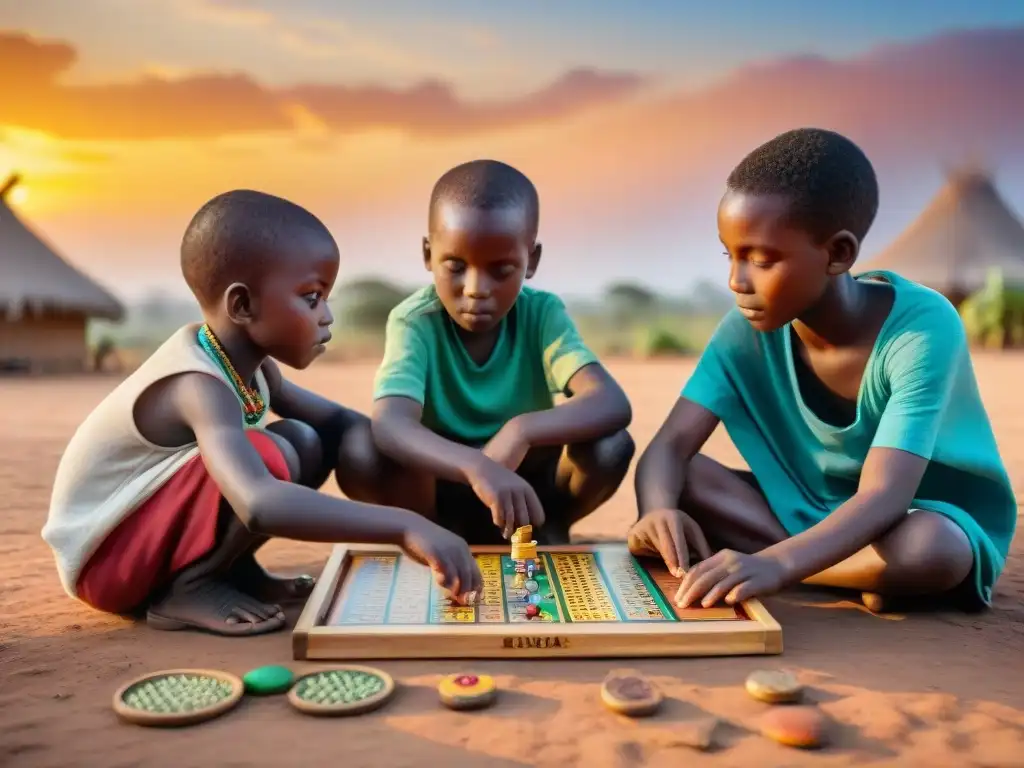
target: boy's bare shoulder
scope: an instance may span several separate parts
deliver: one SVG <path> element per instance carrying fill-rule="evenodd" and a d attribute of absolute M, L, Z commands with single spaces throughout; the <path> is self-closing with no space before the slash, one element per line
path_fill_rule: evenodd
<path fill-rule="evenodd" d="M 157 445 L 175 446 L 194 441 L 197 430 L 210 426 L 241 425 L 238 415 L 239 407 L 236 399 L 225 383 L 211 374 L 195 371 L 185 371 L 155 383 L 139 396 L 135 406 L 135 419 L 137 427 L 144 438 Z"/>

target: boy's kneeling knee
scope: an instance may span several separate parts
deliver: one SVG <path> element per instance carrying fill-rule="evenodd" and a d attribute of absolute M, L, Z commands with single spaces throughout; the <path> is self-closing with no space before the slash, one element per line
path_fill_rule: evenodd
<path fill-rule="evenodd" d="M 282 452 L 288 465 L 291 481 L 298 482 L 302 479 L 304 471 L 313 471 L 322 464 L 322 444 L 316 430 L 304 422 L 290 419 L 284 419 L 268 425 L 265 430 L 275 441 Z"/>
<path fill-rule="evenodd" d="M 944 592 L 955 588 L 968 577 L 973 567 L 973 552 L 966 534 L 952 521 L 939 514 L 919 510 L 910 514 L 920 516 L 898 542 L 899 552 L 882 553 L 884 559 L 894 558 L 908 577 L 932 587 L 935 591 Z"/>
<path fill-rule="evenodd" d="M 345 433 L 339 445 L 336 474 L 340 477 L 376 478 L 381 475 L 384 470 L 384 457 L 377 448 L 373 438 L 370 421 L 351 426 Z"/>
<path fill-rule="evenodd" d="M 568 449 L 569 459 L 586 471 L 609 473 L 620 472 L 624 475 L 634 457 L 636 448 L 635 442 L 627 430 L 621 430 L 613 434 L 588 443 L 571 445 Z"/>

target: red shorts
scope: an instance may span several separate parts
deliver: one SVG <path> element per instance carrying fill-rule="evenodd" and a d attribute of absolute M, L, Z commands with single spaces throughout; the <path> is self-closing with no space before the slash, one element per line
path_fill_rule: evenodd
<path fill-rule="evenodd" d="M 162 486 L 114 529 L 86 563 L 77 583 L 77 597 L 94 608 L 111 613 L 129 613 L 141 606 L 155 591 L 169 584 L 175 575 L 210 552 L 216 542 L 218 519 L 223 497 L 218 486 L 209 473 L 201 457 L 197 455 L 183 466 Z M 249 430 L 247 435 L 272 475 L 279 480 L 290 480 L 290 475 L 286 460 L 273 438 L 259 431 Z"/>

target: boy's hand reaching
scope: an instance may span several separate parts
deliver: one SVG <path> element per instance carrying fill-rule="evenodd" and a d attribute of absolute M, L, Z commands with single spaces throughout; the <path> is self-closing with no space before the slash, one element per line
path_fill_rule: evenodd
<path fill-rule="evenodd" d="M 691 517 L 676 509 L 658 509 L 650 512 L 639 519 L 630 529 L 627 534 L 627 544 L 630 552 L 635 555 L 661 557 L 672 574 L 681 579 L 689 567 L 689 552 L 691 545 L 701 559 L 711 558 L 711 550 L 701 529 Z"/>
<path fill-rule="evenodd" d="M 528 525 L 540 528 L 545 520 L 544 511 L 535 490 L 525 479 L 485 455 L 470 475 L 471 486 L 475 494 L 491 511 L 494 524 L 502 530 L 504 538 L 508 539 L 517 528 Z"/>
<path fill-rule="evenodd" d="M 755 597 L 772 594 L 785 586 L 787 579 L 785 567 L 779 560 L 769 555 L 759 554 L 744 554 L 729 550 L 721 550 L 688 571 L 676 595 L 676 603 L 684 609 L 699 600 L 703 607 L 710 607 L 723 600 L 730 605 Z"/>
<path fill-rule="evenodd" d="M 435 574 L 439 585 L 458 603 L 468 605 L 475 603 L 482 586 L 482 578 L 478 565 L 465 540 L 444 528 L 424 519 L 405 530 L 402 548 L 411 558 L 431 568 Z"/>

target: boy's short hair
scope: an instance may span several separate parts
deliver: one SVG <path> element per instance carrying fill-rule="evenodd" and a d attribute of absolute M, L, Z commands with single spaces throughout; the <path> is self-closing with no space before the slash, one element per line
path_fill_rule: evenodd
<path fill-rule="evenodd" d="M 329 231 L 319 219 L 301 206 L 276 196 L 252 190 L 233 190 L 221 194 L 208 201 L 193 217 L 186 229 L 181 246 L 181 267 L 185 281 L 202 306 L 209 306 L 219 300 L 228 286 L 235 282 L 246 282 L 258 278 L 260 273 L 281 250 L 300 233 L 331 238 Z"/>
<path fill-rule="evenodd" d="M 855 143 L 835 132 L 812 128 L 801 128 L 784 133 L 758 147 L 740 162 L 727 178 L 727 189 L 732 192 L 785 196 L 791 200 L 793 222 L 823 242 L 840 230 L 848 230 L 862 242 L 873 222 L 879 205 L 879 190 L 876 176 L 870 160 Z"/>
<path fill-rule="evenodd" d="M 439 203 L 446 202 L 482 210 L 524 207 L 532 234 L 535 239 L 539 224 L 539 197 L 535 186 L 525 174 L 509 165 L 496 160 L 480 159 L 461 164 L 449 170 L 438 179 L 431 193 L 429 212 L 429 224 L 432 229 L 434 222 L 434 214 Z"/>

